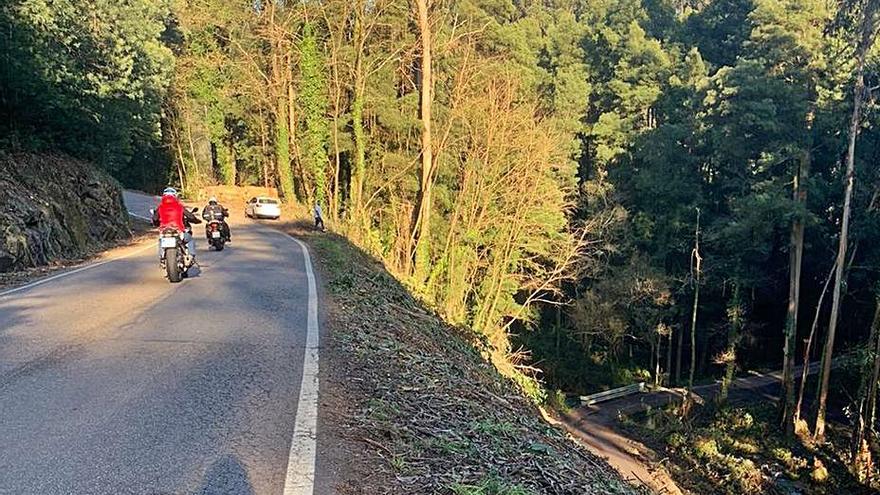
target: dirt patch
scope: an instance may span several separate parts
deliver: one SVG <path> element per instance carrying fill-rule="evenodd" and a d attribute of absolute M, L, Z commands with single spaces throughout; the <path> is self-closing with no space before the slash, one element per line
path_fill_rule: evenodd
<path fill-rule="evenodd" d="M 196 197 L 186 199 L 199 203 L 205 203 L 211 197 L 216 197 L 218 201 L 231 209 L 239 210 L 244 208 L 244 204 L 251 198 L 255 197 L 264 196 L 274 198 L 279 198 L 275 188 L 268 187 L 248 186 L 227 186 L 217 185 L 215 186 L 207 186 L 203 188 L 196 193 Z"/>
<path fill-rule="evenodd" d="M 603 458 L 625 478 L 636 484 L 644 485 L 656 493 L 672 495 L 679 495 L 683 493 L 659 461 L 655 452 L 640 442 L 628 437 L 616 429 L 616 419 L 600 414 L 593 414 L 583 409 L 575 409 L 566 414 L 562 419 L 570 432 L 594 453 Z"/>
<path fill-rule="evenodd" d="M 272 224 L 309 242 L 323 283 L 323 312 L 326 335 L 322 349 L 321 400 L 322 436 L 340 442 L 324 454 L 346 466 L 336 474 L 338 492 L 349 494 L 629 494 L 638 492 L 604 462 L 573 441 L 564 432 L 548 425 L 512 382 L 504 378 L 480 355 L 480 339 L 467 329 L 452 328 L 418 302 L 378 262 L 337 235 L 313 233 L 306 223 L 288 222 Z"/>

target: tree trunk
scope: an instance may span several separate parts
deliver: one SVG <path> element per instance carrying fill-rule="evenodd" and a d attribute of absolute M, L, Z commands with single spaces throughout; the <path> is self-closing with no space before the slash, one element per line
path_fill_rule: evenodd
<path fill-rule="evenodd" d="M 868 434 L 872 431 L 872 426 L 874 421 L 873 412 L 873 403 L 876 396 L 878 378 L 880 378 L 880 338 L 878 338 L 878 326 L 880 326 L 880 294 L 875 299 L 875 311 L 868 339 L 868 358 L 862 371 L 859 393 L 856 420 L 852 435 L 850 449 L 852 465 L 852 470 L 860 480 L 864 480 L 867 469 L 870 465 L 870 451 L 867 447 Z"/>
<path fill-rule="evenodd" d="M 673 338 L 674 326 L 670 326 L 669 333 L 667 337 L 666 373 L 666 379 L 664 383 L 668 385 L 672 379 L 672 351 L 674 346 L 673 342 Z"/>
<path fill-rule="evenodd" d="M 794 377 L 795 355 L 796 350 L 801 277 L 804 246 L 804 237 L 805 223 L 807 186 L 806 182 L 809 172 L 812 156 L 812 127 L 813 113 L 812 108 L 808 113 L 806 126 L 807 136 L 805 148 L 802 155 L 797 172 L 794 177 L 793 198 L 796 204 L 801 208 L 792 224 L 790 246 L 790 267 L 789 296 L 785 329 L 783 369 L 784 400 L 780 402 L 782 409 L 782 424 L 787 435 L 793 435 L 794 431 L 795 387 Z"/>
<path fill-rule="evenodd" d="M 676 357 L 675 374 L 674 384 L 679 387 L 682 382 L 681 379 L 682 359 L 684 336 L 684 328 L 680 328 L 678 332 L 677 343 Z"/>
<path fill-rule="evenodd" d="M 236 185 L 238 180 L 237 159 L 237 154 L 234 142 L 230 139 L 229 146 L 229 150 L 230 160 L 228 173 L 229 173 L 228 181 L 228 185 L 232 186 Z"/>
<path fill-rule="evenodd" d="M 266 126 L 265 117 L 261 106 L 259 113 L 260 115 L 260 126 L 261 150 L 262 183 L 265 188 L 269 187 L 269 176 L 267 160 L 268 162 L 268 145 L 267 147 L 268 137 L 266 131 Z"/>
<path fill-rule="evenodd" d="M 661 348 L 662 336 L 657 332 L 656 341 L 654 363 L 654 388 L 659 387 L 660 383 L 660 373 L 661 369 L 660 365 L 661 355 Z"/>
<path fill-rule="evenodd" d="M 432 196 L 434 169 L 432 130 L 433 77 L 432 70 L 432 36 L 429 15 L 429 0 L 415 0 L 417 15 L 417 23 L 421 39 L 420 118 L 422 126 L 421 139 L 421 168 L 417 214 L 413 225 L 415 242 L 413 257 L 414 261 L 413 275 L 415 280 L 420 283 L 426 279 L 430 257 L 429 249 L 431 224 Z"/>
<path fill-rule="evenodd" d="M 795 424 L 800 421 L 806 383 L 809 371 L 810 359 L 810 354 L 822 307 L 825 296 L 831 280 L 835 271 L 836 264 L 832 266 L 831 271 L 828 275 L 825 282 L 817 304 L 814 317 L 809 335 L 804 348 L 802 369 L 797 401 L 793 414 L 793 423 Z"/>
<path fill-rule="evenodd" d="M 288 107 L 285 96 L 287 76 L 285 78 L 285 71 L 282 67 L 282 59 L 284 50 L 282 41 L 278 39 L 280 35 L 276 32 L 275 19 L 276 2 L 269 2 L 270 27 L 272 34 L 272 49 L 271 62 L 273 91 L 275 98 L 275 144 L 276 174 L 281 197 L 288 202 L 292 202 L 294 198 L 294 191 L 292 173 L 290 161 L 290 133 Z"/>
<path fill-rule="evenodd" d="M 276 172 L 279 182 L 281 197 L 288 202 L 292 202 L 295 198 L 290 158 L 288 116 L 287 104 L 284 97 L 280 96 L 277 99 L 276 116 L 275 123 L 276 129 L 275 144 L 276 166 Z"/>
<path fill-rule="evenodd" d="M 362 16 L 364 11 L 362 1 L 358 1 L 356 7 L 356 14 L 354 24 L 355 47 L 357 51 L 355 57 L 354 91 L 352 105 L 352 131 L 354 143 L 354 153 L 351 177 L 349 202 L 352 210 L 350 217 L 358 224 L 362 223 L 358 219 L 364 218 L 361 211 L 363 206 L 362 201 L 366 164 L 365 165 L 366 148 L 363 119 L 364 97 L 366 81 L 363 59 L 365 47 L 365 35 Z"/>
<path fill-rule="evenodd" d="M 733 288 L 733 292 L 728 310 L 728 340 L 726 349 L 723 358 L 725 365 L 725 373 L 722 379 L 720 392 L 717 403 L 724 404 L 727 399 L 730 385 L 733 380 L 736 363 L 736 350 L 743 323 L 743 311 L 739 284 L 735 284 Z"/>
<path fill-rule="evenodd" d="M 180 184 L 181 191 L 187 191 L 185 165 L 184 157 L 181 146 L 179 132 L 175 139 L 178 156 L 178 166 L 177 166 Z"/>
<path fill-rule="evenodd" d="M 335 91 L 334 98 L 333 119 L 333 137 L 334 159 L 332 195 L 332 200 L 330 204 L 331 212 L 331 217 L 334 221 L 339 219 L 340 173 L 341 166 L 340 162 L 339 131 L 339 116 L 341 112 L 341 90 L 336 60 L 333 61 L 333 74 Z"/>
<path fill-rule="evenodd" d="M 296 152 L 296 129 L 297 118 L 295 112 L 296 107 L 292 73 L 292 54 L 288 51 L 285 65 L 287 106 L 288 128 L 288 147 Z M 307 204 L 311 204 L 311 199 L 308 192 L 311 188 L 306 187 L 306 179 L 304 171 L 302 168 L 302 156 L 297 153 L 294 153 L 298 159 L 294 160 L 298 166 L 295 174 L 293 171 L 293 166 L 291 166 L 291 179 L 294 194 L 301 200 L 305 200 Z"/>
<path fill-rule="evenodd" d="M 825 423 L 825 418 L 835 335 L 840 307 L 843 278 L 848 239 L 849 220 L 854 182 L 854 165 L 856 142 L 859 130 L 861 106 L 865 95 L 864 70 L 866 54 L 871 44 L 873 37 L 873 24 L 870 30 L 863 26 L 864 36 L 858 50 L 858 58 L 857 73 L 854 90 L 854 106 L 852 113 L 849 131 L 849 139 L 846 162 L 845 189 L 844 203 L 835 274 L 835 281 L 833 289 L 832 306 L 827 337 L 824 349 L 816 420 L 814 432 L 814 437 L 818 440 L 824 439 Z M 864 14 L 873 20 L 873 12 Z"/>
<path fill-rule="evenodd" d="M 695 245 L 692 256 L 694 261 L 694 295 L 691 322 L 690 336 L 691 344 L 691 357 L 686 401 L 685 412 L 688 412 L 693 400 L 692 393 L 696 363 L 696 329 L 699 304 L 702 259 L 700 253 L 699 241 L 700 231 L 700 211 L 697 207 L 697 218 L 695 234 Z"/>

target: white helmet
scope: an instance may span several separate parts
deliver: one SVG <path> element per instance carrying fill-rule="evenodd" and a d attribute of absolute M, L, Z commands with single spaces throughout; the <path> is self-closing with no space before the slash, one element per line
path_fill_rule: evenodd
<path fill-rule="evenodd" d="M 214 196 L 213 196 L 209 198 L 208 203 L 211 204 L 217 204 L 218 202 L 217 198 Z"/>
<path fill-rule="evenodd" d="M 176 189 L 172 187 L 168 187 L 163 190 L 162 196 L 172 196 L 177 197 L 178 193 Z"/>

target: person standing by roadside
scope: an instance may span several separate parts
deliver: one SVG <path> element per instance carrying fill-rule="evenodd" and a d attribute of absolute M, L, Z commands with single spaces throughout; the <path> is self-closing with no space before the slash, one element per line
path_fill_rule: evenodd
<path fill-rule="evenodd" d="M 322 216 L 322 210 L 320 205 L 317 201 L 314 206 L 315 230 L 320 228 L 321 232 L 326 230 Z"/>

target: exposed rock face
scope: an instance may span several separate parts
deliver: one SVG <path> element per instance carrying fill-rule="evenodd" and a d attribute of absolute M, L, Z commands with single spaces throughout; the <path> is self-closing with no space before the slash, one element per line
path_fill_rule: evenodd
<path fill-rule="evenodd" d="M 114 179 L 90 164 L 61 155 L 39 155 L 23 153 L 0 153 L 0 272 L 47 264 L 52 261 L 78 258 L 98 250 L 117 240 L 131 235 L 120 187 Z"/>

